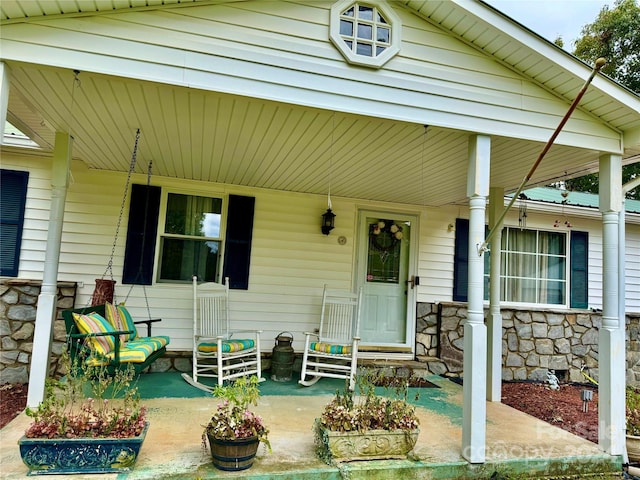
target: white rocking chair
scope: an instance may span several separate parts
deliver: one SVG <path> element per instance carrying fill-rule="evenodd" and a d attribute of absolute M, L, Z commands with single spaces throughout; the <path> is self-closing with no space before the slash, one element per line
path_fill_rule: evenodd
<path fill-rule="evenodd" d="M 306 337 L 302 365 L 300 384 L 310 386 L 316 383 L 321 377 L 342 378 L 349 380 L 349 389 L 353 390 L 355 386 L 355 377 L 357 368 L 359 323 L 362 307 L 362 287 L 357 294 L 350 291 L 328 289 L 325 284 L 323 295 L 320 323 L 318 333 L 305 332 Z"/>
<path fill-rule="evenodd" d="M 229 278 L 225 279 L 225 284 L 209 283 L 198 285 L 196 276 L 193 276 L 193 367 L 192 376 L 183 372 L 182 377 L 189 383 L 196 387 L 210 392 L 214 388 L 200 383 L 200 377 L 211 378 L 217 378 L 218 385 L 223 385 L 224 380 L 231 380 L 244 376 L 256 375 L 261 382 L 265 380 L 261 374 L 260 331 L 251 330 L 235 331 L 230 330 L 228 295 L 229 289 Z M 252 338 L 240 337 L 236 338 L 232 335 L 239 334 L 253 333 Z"/>

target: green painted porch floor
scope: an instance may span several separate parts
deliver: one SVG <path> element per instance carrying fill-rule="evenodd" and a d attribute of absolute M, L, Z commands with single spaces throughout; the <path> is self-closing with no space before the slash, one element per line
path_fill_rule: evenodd
<path fill-rule="evenodd" d="M 142 374 L 139 380 L 139 390 L 149 410 L 150 427 L 134 471 L 128 474 L 74 475 L 72 479 L 202 479 L 233 478 L 293 480 L 388 479 L 488 479 L 497 472 L 508 478 L 518 479 L 566 475 L 586 478 L 599 472 L 611 474 L 601 478 L 619 478 L 621 473 L 621 458 L 603 454 L 595 444 L 499 403 L 487 403 L 487 443 L 486 464 L 469 465 L 461 456 L 462 414 L 462 387 L 438 376 L 426 378 L 442 388 L 410 389 L 410 399 L 419 391 L 419 398 L 415 401 L 422 429 L 412 460 L 398 460 L 355 462 L 334 466 L 324 464 L 315 456 L 311 426 L 323 407 L 343 384 L 340 380 L 323 379 L 311 387 L 300 387 L 295 380 L 282 383 L 268 380 L 260 385 L 262 396 L 256 411 L 270 428 L 271 453 L 261 446 L 253 467 L 243 472 L 222 472 L 213 467 L 209 454 L 201 445 L 201 433 L 217 401 L 209 394 L 187 384 L 177 372 Z M 0 431 L 0 479 L 26 479 L 26 468 L 21 462 L 16 444 L 30 420 L 23 414 Z"/>

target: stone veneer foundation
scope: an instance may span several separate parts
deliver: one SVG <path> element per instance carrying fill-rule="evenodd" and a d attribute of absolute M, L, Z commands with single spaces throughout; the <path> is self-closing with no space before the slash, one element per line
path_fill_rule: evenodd
<path fill-rule="evenodd" d="M 553 369 L 566 381 L 585 382 L 579 370 L 583 362 L 588 366 L 590 375 L 597 378 L 598 330 L 601 324 L 601 312 L 587 310 L 549 310 L 502 308 L 503 330 L 503 363 L 502 376 L 504 380 L 545 380 L 548 369 Z M 27 383 L 32 350 L 37 301 L 41 282 L 15 279 L 0 279 L 0 383 Z M 462 374 L 463 344 L 463 323 L 467 315 L 466 303 L 449 302 L 445 303 L 419 303 L 417 309 L 416 360 L 423 363 L 431 373 L 455 376 Z M 65 346 L 65 327 L 60 312 L 75 305 L 76 286 L 75 282 L 60 282 L 58 286 L 57 315 L 53 330 L 52 356 L 50 374 L 57 376 L 64 374 L 57 362 Z M 626 378 L 628 384 L 640 386 L 640 313 L 626 315 Z M 151 365 L 150 371 L 191 371 L 191 352 L 169 352 Z M 268 369 L 270 363 L 267 358 L 263 368 Z"/>
<path fill-rule="evenodd" d="M 503 361 L 502 380 L 545 380 L 548 369 L 554 369 L 561 380 L 576 382 L 586 382 L 579 369 L 583 363 L 588 367 L 590 376 L 597 378 L 598 342 L 599 329 L 601 325 L 601 312 L 589 310 L 514 309 L 501 307 L 503 334 Z M 463 327 L 467 314 L 467 304 L 459 302 L 438 303 L 422 303 L 418 305 L 417 314 L 416 359 L 427 364 L 430 371 L 437 374 L 456 376 L 462 374 L 463 356 Z M 640 314 L 626 314 L 626 378 L 628 384 L 640 385 Z M 489 310 L 485 309 L 485 319 Z"/>

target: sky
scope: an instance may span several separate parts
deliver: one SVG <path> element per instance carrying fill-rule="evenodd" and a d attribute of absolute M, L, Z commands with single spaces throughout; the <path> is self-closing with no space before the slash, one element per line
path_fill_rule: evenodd
<path fill-rule="evenodd" d="M 575 41 L 579 38 L 583 26 L 593 22 L 597 17 L 603 6 L 608 5 L 610 9 L 614 7 L 614 0 L 484 0 L 488 3 L 508 16 L 547 39 L 553 42 L 558 36 L 562 36 L 564 43 L 564 49 L 571 52 L 574 48 Z"/>

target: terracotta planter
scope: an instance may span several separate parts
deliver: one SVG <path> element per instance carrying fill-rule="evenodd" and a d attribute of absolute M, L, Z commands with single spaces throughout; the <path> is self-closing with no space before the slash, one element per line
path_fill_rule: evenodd
<path fill-rule="evenodd" d="M 227 440 L 216 438 L 207 433 L 214 466 L 219 469 L 226 471 L 238 471 L 247 469 L 252 466 L 259 444 L 259 439 L 255 436 L 241 439 Z"/>
<path fill-rule="evenodd" d="M 78 474 L 128 472 L 132 470 L 137 458 L 148 429 L 148 422 L 144 429 L 139 436 L 128 438 L 79 438 L 57 439 L 28 438 L 23 436 L 18 443 L 22 460 L 29 469 L 29 475 L 58 474 Z"/>
<path fill-rule="evenodd" d="M 640 460 L 640 436 L 626 435 L 626 443 L 627 453 L 630 461 L 639 462 Z"/>
<path fill-rule="evenodd" d="M 327 430 L 317 420 L 316 425 L 316 443 L 320 457 L 329 463 L 333 461 L 370 460 L 385 459 L 404 459 L 414 447 L 418 439 L 419 429 L 409 431 L 397 430 L 393 431 L 383 430 L 371 430 L 363 432 L 335 432 Z"/>

